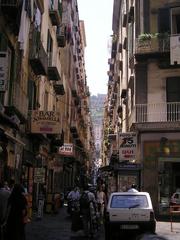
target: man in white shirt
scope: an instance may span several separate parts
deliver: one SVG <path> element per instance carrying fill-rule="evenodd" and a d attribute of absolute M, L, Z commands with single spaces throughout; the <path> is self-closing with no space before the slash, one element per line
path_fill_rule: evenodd
<path fill-rule="evenodd" d="M 134 184 L 132 184 L 130 190 L 129 188 L 128 192 L 138 192 L 137 188 L 136 190 L 137 186 Z"/>
<path fill-rule="evenodd" d="M 80 195 L 80 193 L 78 187 L 76 187 L 71 191 L 70 191 L 67 197 L 68 200 L 77 201 L 79 201 Z"/>

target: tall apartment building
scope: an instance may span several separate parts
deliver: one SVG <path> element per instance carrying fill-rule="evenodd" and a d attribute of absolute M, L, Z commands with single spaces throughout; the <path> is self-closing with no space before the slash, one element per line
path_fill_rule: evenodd
<path fill-rule="evenodd" d="M 119 174 L 116 183 L 117 189 L 122 183 L 122 164 L 120 152 L 122 145 L 120 134 L 134 132 L 137 136 L 137 145 L 136 154 L 134 159 L 126 159 L 126 168 L 129 164 L 129 171 L 137 167 L 133 180 L 137 181 L 140 189 L 149 192 L 153 200 L 154 207 L 159 214 L 167 214 L 170 196 L 180 187 L 179 175 L 180 177 L 180 140 L 179 136 L 180 128 L 179 122 L 180 90 L 180 63 L 179 59 L 180 53 L 180 24 L 180 5 L 179 1 L 170 1 L 164 0 L 160 1 L 146 0 L 114 0 L 113 25 L 112 52 L 110 63 L 108 97 L 105 122 L 107 127 L 112 126 L 114 135 L 108 138 L 109 143 L 114 143 L 116 152 L 113 156 L 112 146 L 108 146 L 108 150 L 106 156 L 108 164 L 116 166 Z"/>
<path fill-rule="evenodd" d="M 21 181 L 26 184 L 29 191 L 37 201 L 39 192 L 46 186 L 46 193 L 51 193 L 63 191 L 69 186 L 76 184 L 82 184 L 84 180 L 84 176 L 88 174 L 93 152 L 93 140 L 92 125 L 89 110 L 89 90 L 87 85 L 84 58 L 84 50 L 86 43 L 84 23 L 79 18 L 77 1 L 61 0 L 33 0 L 25 1 L 13 0 L 6 1 L 2 0 L 0 3 L 0 180 L 9 180 L 12 178 L 16 181 Z"/>

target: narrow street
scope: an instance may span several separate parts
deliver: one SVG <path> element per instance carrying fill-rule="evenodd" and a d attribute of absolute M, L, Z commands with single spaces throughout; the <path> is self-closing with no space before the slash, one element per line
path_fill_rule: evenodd
<path fill-rule="evenodd" d="M 76 233 L 71 231 L 71 219 L 69 215 L 68 215 L 66 211 L 66 207 L 62 207 L 64 208 L 60 208 L 58 213 L 56 214 L 45 214 L 42 219 L 37 219 L 35 215 L 32 220 L 26 227 L 26 233 L 27 239 L 25 240 L 57 240 L 84 239 L 82 236 L 82 232 L 80 231 Z M 103 229 L 103 226 L 102 229 L 101 229 L 95 239 L 102 240 L 104 239 Z"/>
<path fill-rule="evenodd" d="M 75 233 L 71 231 L 71 219 L 66 212 L 66 207 L 62 207 L 64 208 L 60 208 L 58 213 L 56 214 L 44 214 L 43 218 L 38 220 L 34 214 L 33 220 L 29 223 L 27 224 L 26 229 L 26 240 L 78 240 L 85 239 L 82 235 L 81 231 Z M 166 237 L 167 240 L 179 240 L 180 238 L 180 222 L 173 222 L 173 230 L 171 233 L 171 226 L 170 222 L 157 221 L 157 228 L 156 233 L 159 235 Z M 104 240 L 104 232 L 103 225 L 95 238 L 93 239 L 98 240 Z M 136 240 L 134 236 L 125 236 L 120 239 L 134 240 L 132 239 Z"/>

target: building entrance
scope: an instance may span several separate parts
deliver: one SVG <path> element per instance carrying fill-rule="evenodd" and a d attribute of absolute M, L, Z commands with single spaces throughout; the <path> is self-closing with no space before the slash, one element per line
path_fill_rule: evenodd
<path fill-rule="evenodd" d="M 158 165 L 158 181 L 159 179 L 158 193 L 159 213 L 162 214 L 167 214 L 169 209 L 169 205 L 170 199 L 173 193 L 180 189 L 180 158 L 159 158 Z"/>

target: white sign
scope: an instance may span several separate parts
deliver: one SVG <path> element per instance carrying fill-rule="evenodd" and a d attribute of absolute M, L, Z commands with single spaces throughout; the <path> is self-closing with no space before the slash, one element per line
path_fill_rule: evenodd
<path fill-rule="evenodd" d="M 130 132 L 126 133 L 120 133 L 119 136 L 119 159 L 122 160 L 135 160 L 136 158 L 137 139 L 137 137 L 136 133 Z"/>
<path fill-rule="evenodd" d="M 55 134 L 59 134 L 60 132 L 61 127 L 60 120 L 60 114 L 59 112 L 51 111 L 42 111 L 34 110 L 32 111 L 31 120 L 31 132 L 34 133 L 40 133 Z"/>
<path fill-rule="evenodd" d="M 42 218 L 43 216 L 44 200 L 42 199 L 40 199 L 38 203 L 38 209 L 37 216 L 38 218 Z"/>
<path fill-rule="evenodd" d="M 6 52 L 0 52 L 0 92 L 2 92 L 6 91 L 7 87 L 8 75 L 8 53 Z"/>
<path fill-rule="evenodd" d="M 34 183 L 45 183 L 45 169 L 43 168 L 35 168 L 34 171 Z"/>
<path fill-rule="evenodd" d="M 74 154 L 73 149 L 73 144 L 64 143 L 64 145 L 59 148 L 59 154 L 67 156 L 72 156 Z"/>

